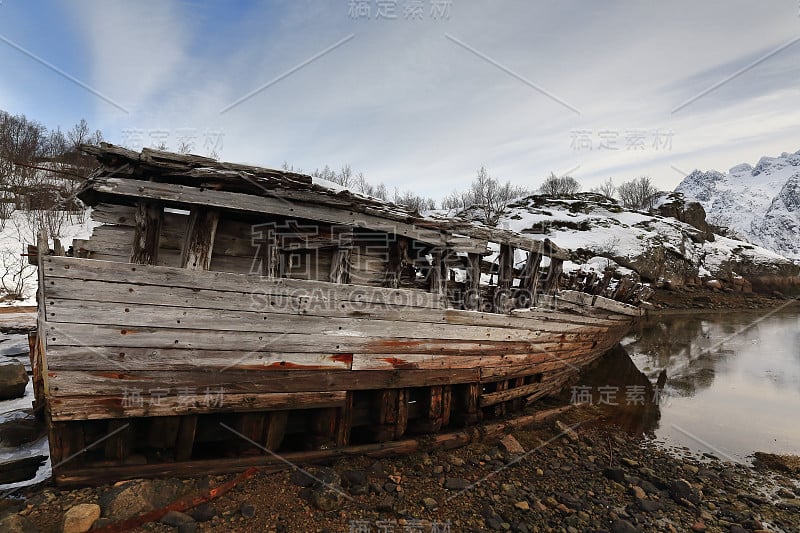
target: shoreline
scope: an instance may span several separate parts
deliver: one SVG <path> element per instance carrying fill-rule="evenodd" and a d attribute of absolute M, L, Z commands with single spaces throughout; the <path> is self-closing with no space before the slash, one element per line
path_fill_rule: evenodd
<path fill-rule="evenodd" d="M 49 486 L 19 491 L 25 498 L 14 512 L 42 532 L 59 531 L 66 512 L 78 504 L 99 505 L 104 515 L 119 519 L 165 506 L 178 497 L 226 487 L 230 491 L 182 513 L 172 513 L 161 521 L 188 523 L 182 527 L 154 522 L 131 530 L 144 532 L 205 531 L 277 532 L 290 531 L 381 531 L 378 525 L 393 526 L 393 531 L 510 531 L 514 532 L 579 531 L 643 532 L 648 531 L 717 531 L 737 533 L 749 531 L 795 532 L 800 525 L 800 475 L 774 472 L 706 457 L 677 457 L 646 438 L 633 436 L 608 423 L 602 408 L 581 405 L 528 429 L 513 430 L 503 441 L 481 441 L 460 448 L 376 459 L 353 457 L 337 461 L 329 466 L 308 467 L 313 479 L 300 472 L 258 473 L 244 479 L 235 475 L 139 480 L 93 488 L 62 490 Z"/>

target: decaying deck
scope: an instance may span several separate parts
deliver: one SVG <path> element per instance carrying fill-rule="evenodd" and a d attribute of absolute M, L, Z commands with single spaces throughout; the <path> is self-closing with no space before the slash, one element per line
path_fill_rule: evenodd
<path fill-rule="evenodd" d="M 39 240 L 39 323 L 32 356 L 37 401 L 46 405 L 55 481 L 66 484 L 170 473 L 219 472 L 275 462 L 274 451 L 296 460 L 311 460 L 343 454 L 409 448 L 408 436 L 438 433 L 445 441 L 458 428 L 520 410 L 526 403 L 558 390 L 586 364 L 618 342 L 641 311 L 633 304 L 647 294 L 647 287 L 613 274 L 563 277 L 560 267 L 566 255 L 551 242 L 457 220 L 425 218 L 387 203 L 321 187 L 306 176 L 150 150 L 138 153 L 106 145 L 86 148 L 102 163 L 81 194 L 99 224 L 90 240 L 76 241 L 65 257 L 54 252 L 44 236 Z M 500 247 L 495 265 L 483 260 L 490 242 Z"/>

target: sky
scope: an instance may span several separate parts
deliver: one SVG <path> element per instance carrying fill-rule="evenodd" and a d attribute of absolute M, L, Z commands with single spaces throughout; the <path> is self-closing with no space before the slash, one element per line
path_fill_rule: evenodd
<path fill-rule="evenodd" d="M 662 189 L 672 189 L 693 169 L 724 171 L 737 164 L 800 149 L 800 4 L 797 0 L 731 1 L 609 2 L 465 0 L 344 0 L 268 2 L 240 2 L 76 0 L 68 2 L 0 0 L 0 109 L 67 130 L 83 117 L 110 142 L 136 148 L 164 143 L 171 150 L 188 141 L 200 155 L 215 151 L 221 159 L 278 168 L 285 162 L 303 170 L 348 165 L 371 180 L 436 198 L 467 186 L 482 165 L 495 177 L 534 188 L 550 173 L 573 175 L 586 191 L 611 177 L 618 183 L 646 174 Z"/>

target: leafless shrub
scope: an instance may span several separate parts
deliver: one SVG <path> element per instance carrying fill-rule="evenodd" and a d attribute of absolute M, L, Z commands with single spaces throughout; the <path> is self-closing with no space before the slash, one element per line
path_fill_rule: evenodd
<path fill-rule="evenodd" d="M 619 195 L 624 207 L 641 210 L 653 208 L 655 198 L 658 190 L 652 183 L 649 177 L 645 176 L 623 183 L 619 186 L 618 191 Z"/>
<path fill-rule="evenodd" d="M 551 198 L 555 198 L 573 195 L 577 193 L 581 190 L 581 186 L 579 182 L 570 176 L 557 176 L 553 173 L 551 173 L 542 184 L 539 189 L 540 194 Z"/>

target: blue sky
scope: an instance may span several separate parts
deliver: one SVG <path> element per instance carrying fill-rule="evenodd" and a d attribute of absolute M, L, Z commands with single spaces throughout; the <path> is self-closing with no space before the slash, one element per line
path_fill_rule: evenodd
<path fill-rule="evenodd" d="M 741 162 L 755 163 L 760 156 L 800 150 L 800 41 L 800 6 L 796 0 L 763 2 L 739 1 L 610 2 L 455 0 L 347 0 L 272 2 L 86 1 L 60 2 L 1 0 L 0 5 L 0 108 L 66 129 L 84 117 L 111 142 L 137 147 L 162 141 L 174 149 L 182 139 L 194 142 L 198 154 L 215 147 L 223 159 L 278 167 L 285 161 L 304 169 L 349 164 L 375 181 L 437 197 L 467 185 L 482 164 L 496 177 L 535 187 L 546 174 L 571 172 L 588 189 L 611 176 L 618 182 L 649 174 L 661 188 L 673 188 L 693 168 L 725 170 Z"/>

